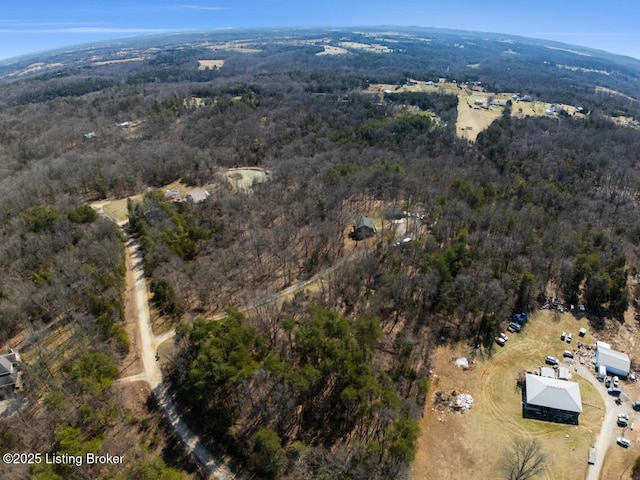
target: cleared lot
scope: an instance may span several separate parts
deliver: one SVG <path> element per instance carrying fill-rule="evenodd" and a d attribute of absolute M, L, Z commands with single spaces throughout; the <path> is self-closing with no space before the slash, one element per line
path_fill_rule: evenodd
<path fill-rule="evenodd" d="M 562 358 L 563 351 L 576 347 L 560 340 L 561 331 L 576 332 L 587 324 L 585 320 L 576 320 L 573 315 L 542 311 L 534 314 L 522 333 L 511 334 L 504 348 L 493 344 L 493 356 L 484 351 L 477 352 L 475 364 L 467 372 L 454 366 L 453 359 L 460 356 L 473 357 L 471 349 L 464 347 L 444 347 L 439 349 L 434 367 L 434 377 L 429 394 L 429 400 L 421 426 L 422 430 L 418 455 L 413 466 L 413 479 L 499 478 L 498 467 L 504 450 L 514 437 L 536 437 L 542 442 L 544 452 L 548 458 L 547 478 L 560 479 L 585 479 L 589 449 L 599 432 L 605 411 L 602 399 L 594 386 L 574 373 L 572 380 L 580 385 L 583 407 L 579 426 L 558 424 L 522 418 L 521 394 L 515 382 L 520 371 L 543 367 L 547 354 L 557 357 L 562 365 L 573 360 Z M 436 411 L 432 410 L 435 392 L 440 390 L 467 393 L 474 397 L 473 408 L 463 414 Z M 591 342 L 591 335 L 587 332 L 585 343 Z"/>

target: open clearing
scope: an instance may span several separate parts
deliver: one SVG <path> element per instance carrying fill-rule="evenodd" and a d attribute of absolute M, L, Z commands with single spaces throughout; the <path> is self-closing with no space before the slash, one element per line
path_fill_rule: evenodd
<path fill-rule="evenodd" d="M 523 370 L 531 371 L 543 365 L 545 356 L 552 355 L 562 359 L 562 351 L 576 348 L 578 330 L 584 326 L 588 331 L 583 343 L 588 344 L 595 342 L 589 331 L 587 322 L 568 313 L 562 314 L 545 310 L 535 313 L 520 334 L 511 334 L 505 348 L 494 345 L 491 357 L 483 348 L 477 351 L 465 346 L 442 347 L 438 349 L 424 418 L 421 422 L 422 435 L 419 441 L 418 453 L 412 468 L 412 479 L 499 478 L 498 471 L 502 453 L 514 437 L 534 437 L 540 440 L 548 460 L 548 469 L 544 477 L 557 480 L 584 479 L 588 468 L 587 461 L 589 448 L 599 433 L 605 411 L 601 396 L 593 386 L 573 372 L 572 381 L 579 382 L 583 405 L 579 426 L 559 424 L 523 418 L 520 391 L 515 384 L 518 373 Z M 612 444 L 609 448 L 602 478 L 617 478 L 633 461 L 640 450 L 635 431 L 626 433 L 633 446 L 625 451 Z M 432 410 L 435 391 L 452 392 L 471 394 L 474 400 L 473 407 L 462 414 Z M 453 365 L 453 359 L 464 356 L 471 360 L 475 353 L 475 362 L 466 372 Z M 574 333 L 574 344 L 569 345 L 559 340 L 561 331 Z M 640 422 L 640 414 L 634 412 L 631 421 Z"/>
<path fill-rule="evenodd" d="M 230 42 L 208 46 L 209 50 L 218 51 L 220 50 L 225 51 L 231 51 L 239 53 L 258 53 L 262 51 L 262 50 L 253 47 L 252 43 L 241 41 L 232 41 Z"/>
<path fill-rule="evenodd" d="M 269 173 L 263 169 L 257 168 L 236 168 L 227 170 L 226 175 L 234 190 L 246 193 L 250 193 L 254 185 L 256 184 L 265 182 L 268 178 Z"/>
<path fill-rule="evenodd" d="M 134 62 L 138 62 L 143 61 L 147 58 L 146 57 L 138 56 L 140 57 L 136 57 L 121 59 L 98 61 L 93 63 L 93 66 L 99 66 L 112 64 L 116 64 Z"/>
<path fill-rule="evenodd" d="M 349 53 L 347 49 L 339 47 L 328 45 L 322 45 L 325 51 L 316 53 L 317 56 L 330 55 L 342 55 L 347 54 Z"/>
<path fill-rule="evenodd" d="M 340 42 L 339 46 L 347 49 L 351 49 L 364 50 L 369 52 L 378 53 L 389 53 L 393 52 L 393 50 L 383 45 L 377 44 L 367 44 L 355 42 Z"/>
<path fill-rule="evenodd" d="M 225 62 L 225 60 L 217 59 L 219 60 L 198 60 L 198 70 L 201 71 L 210 69 L 210 70 L 222 68 Z"/>
<path fill-rule="evenodd" d="M 570 115 L 579 117 L 583 115 L 578 113 L 575 106 L 560 104 L 554 104 L 538 101 L 528 102 L 512 100 L 514 93 L 490 93 L 476 87 L 472 89 L 465 85 L 440 80 L 436 81 L 427 82 L 413 80 L 411 85 L 381 84 L 370 84 L 362 93 L 379 95 L 381 99 L 386 92 L 400 93 L 405 92 L 425 92 L 456 95 L 458 99 L 456 130 L 457 136 L 471 141 L 475 141 L 479 133 L 486 129 L 491 123 L 502 115 L 504 106 L 507 101 L 512 101 L 512 116 L 523 119 L 527 116 L 551 116 L 546 112 L 555 107 L 556 111 L 563 110 Z M 475 103 L 481 101 L 482 105 Z"/>

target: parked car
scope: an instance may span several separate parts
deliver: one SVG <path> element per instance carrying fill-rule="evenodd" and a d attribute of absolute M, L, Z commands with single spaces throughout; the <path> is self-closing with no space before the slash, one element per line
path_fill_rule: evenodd
<path fill-rule="evenodd" d="M 523 326 L 515 322 L 511 322 L 509 325 L 509 326 L 508 330 L 512 332 L 520 332 Z"/>
<path fill-rule="evenodd" d="M 562 342 L 563 341 L 564 341 L 566 337 L 566 332 L 563 331 L 560 338 Z"/>
<path fill-rule="evenodd" d="M 619 397 L 621 393 L 621 392 L 620 388 L 612 387 L 610 388 L 608 388 L 608 394 L 614 396 Z"/>
<path fill-rule="evenodd" d="M 628 417 L 626 414 L 619 414 L 617 418 L 617 425 L 620 427 L 627 427 L 628 425 L 629 418 Z"/>
<path fill-rule="evenodd" d="M 615 387 L 619 387 L 619 378 L 618 376 L 614 376 L 613 379 L 613 386 Z"/>
<path fill-rule="evenodd" d="M 623 437 L 617 437 L 616 439 L 616 443 L 621 446 L 625 448 L 628 448 L 630 445 L 630 441 L 627 439 Z"/>
<path fill-rule="evenodd" d="M 574 356 L 573 352 L 566 350 L 563 353 L 563 357 L 573 359 L 574 357 Z"/>
<path fill-rule="evenodd" d="M 572 333 L 569 333 L 566 338 L 566 342 L 569 343 L 571 343 L 572 339 Z"/>
<path fill-rule="evenodd" d="M 501 346 L 503 347 L 504 346 L 506 342 L 505 341 L 502 337 L 499 336 L 495 338 L 496 343 Z"/>
<path fill-rule="evenodd" d="M 638 411 L 640 411 L 640 402 L 638 401 L 634 401 L 632 404 L 632 406 L 633 410 Z"/>
<path fill-rule="evenodd" d="M 549 365 L 558 365 L 559 363 L 558 359 L 552 356 L 547 356 L 545 360 L 545 363 Z"/>
<path fill-rule="evenodd" d="M 502 338 L 505 342 L 508 341 L 508 336 L 504 333 L 500 333 L 500 338 Z"/>
<path fill-rule="evenodd" d="M 609 388 L 611 385 L 611 378 L 607 376 L 605 379 L 605 384 L 606 388 Z"/>

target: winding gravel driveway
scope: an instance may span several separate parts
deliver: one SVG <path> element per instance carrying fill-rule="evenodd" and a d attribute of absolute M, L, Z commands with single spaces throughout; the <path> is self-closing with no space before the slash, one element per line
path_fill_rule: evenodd
<path fill-rule="evenodd" d="M 138 327 L 141 340 L 141 352 L 143 364 L 143 372 L 120 380 L 122 382 L 144 381 L 149 384 L 157 400 L 158 406 L 176 433 L 181 439 L 186 449 L 195 459 L 206 477 L 210 479 L 231 480 L 236 478 L 223 462 L 208 451 L 197 435 L 193 433 L 183 420 L 163 382 L 161 371 L 158 363 L 155 359 L 157 344 L 152 332 L 149 313 L 147 288 L 143 270 L 142 253 L 137 242 L 124 231 L 126 246 L 126 254 L 134 274 L 134 285 L 138 315 Z"/>
<path fill-rule="evenodd" d="M 590 369 L 586 365 L 577 364 L 577 373 L 591 383 L 597 390 L 600 394 L 605 404 L 605 413 L 600 432 L 594 444 L 596 451 L 596 461 L 594 465 L 589 465 L 586 480 L 599 480 L 607 450 L 611 445 L 615 444 L 615 440 L 619 433 L 617 425 L 617 415 L 620 413 L 630 413 L 625 401 L 622 405 L 616 405 L 614 397 L 608 395 L 604 384 L 598 381 Z"/>

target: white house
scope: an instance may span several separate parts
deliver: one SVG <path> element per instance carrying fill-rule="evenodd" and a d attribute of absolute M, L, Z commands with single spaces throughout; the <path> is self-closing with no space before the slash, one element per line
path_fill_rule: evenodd
<path fill-rule="evenodd" d="M 0 355 L 0 387 L 15 385 L 19 382 L 20 371 L 19 370 L 19 366 L 21 362 L 21 358 L 18 352 L 11 350 L 9 353 Z"/>

